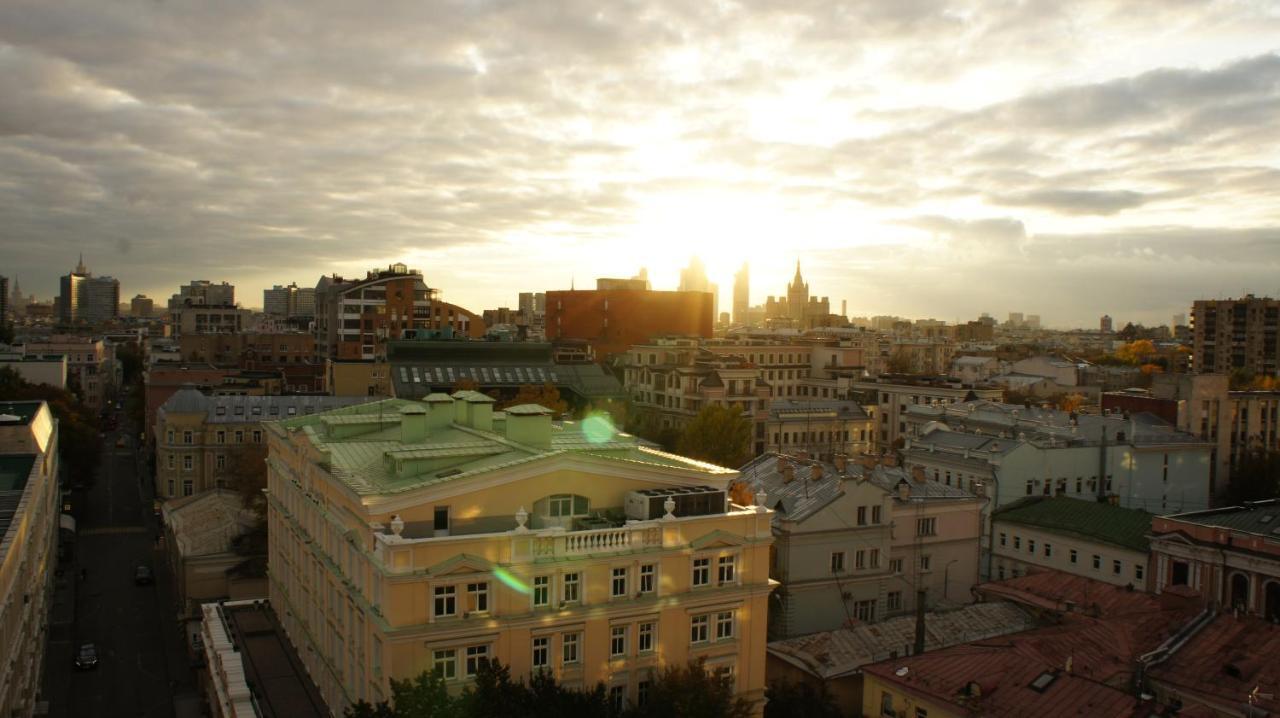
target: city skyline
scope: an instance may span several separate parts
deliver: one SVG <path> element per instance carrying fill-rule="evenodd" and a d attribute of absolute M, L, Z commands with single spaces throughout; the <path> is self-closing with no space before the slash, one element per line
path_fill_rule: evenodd
<path fill-rule="evenodd" d="M 848 300 L 850 314 L 968 319 L 983 311 L 1039 313 L 1050 326 L 1092 326 L 1101 314 L 1158 325 L 1202 297 L 1274 294 L 1280 227 L 1272 196 L 1280 174 L 1280 130 L 1272 121 L 1280 102 L 1280 14 L 1257 4 L 1039 3 L 996 9 L 955 3 L 713 6 L 650 3 L 632 8 L 402 5 L 374 14 L 288 3 L 238 8 L 16 2 L 0 8 L 0 84 L 9 100 L 0 118 L 5 272 L 46 297 L 82 250 L 99 273 L 119 277 L 124 295 L 160 296 L 193 277 L 234 281 L 248 298 L 277 283 L 309 284 L 323 274 L 355 275 L 399 261 L 420 269 L 448 301 L 477 309 L 514 303 L 515 291 L 554 291 L 648 268 L 655 287 L 672 287 L 693 253 L 703 257 L 723 308 L 732 306 L 732 275 L 745 259 L 752 264 L 752 305 L 782 292 L 797 257 L 816 295 Z"/>

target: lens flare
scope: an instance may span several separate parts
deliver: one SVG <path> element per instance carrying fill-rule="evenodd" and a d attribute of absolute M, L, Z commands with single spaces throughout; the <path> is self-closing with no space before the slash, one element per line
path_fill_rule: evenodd
<path fill-rule="evenodd" d="M 500 567 L 494 567 L 493 572 L 494 576 L 506 586 L 522 594 L 529 594 L 531 588 L 506 570 Z"/>
<path fill-rule="evenodd" d="M 582 422 L 582 431 L 588 442 L 596 444 L 606 443 L 611 440 L 617 431 L 607 413 L 599 412 L 587 416 Z"/>

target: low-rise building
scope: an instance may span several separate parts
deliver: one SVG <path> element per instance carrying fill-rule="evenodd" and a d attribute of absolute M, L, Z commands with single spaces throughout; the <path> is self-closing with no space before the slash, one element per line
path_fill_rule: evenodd
<path fill-rule="evenodd" d="M 1136 509 L 1128 509 L 1095 500 L 1058 496 L 1053 497 L 1031 496 L 1001 507 L 992 514 L 992 531 L 995 537 L 991 554 L 992 566 L 988 571 L 997 581 L 1041 570 L 1055 570 L 1087 577 L 1102 582 L 1145 590 L 1150 582 L 1148 535 L 1151 529 L 1152 514 Z"/>
<path fill-rule="evenodd" d="M 73 335 L 53 335 L 42 339 L 26 341 L 23 352 L 27 355 L 61 355 L 67 358 L 67 385 L 78 390 L 85 404 L 97 411 L 106 407 L 119 380 L 119 369 L 114 359 L 113 347 L 99 338 Z"/>
<path fill-rule="evenodd" d="M 309 393 L 322 391 L 324 384 L 324 365 L 315 359 L 315 340 L 313 334 L 297 332 L 247 332 L 235 334 L 184 334 L 179 339 L 181 360 L 190 363 L 206 362 L 218 366 L 250 371 L 278 371 L 282 375 L 285 393 Z"/>
<path fill-rule="evenodd" d="M 681 336 L 709 338 L 713 335 L 715 296 L 709 291 L 653 291 L 641 288 L 605 288 L 606 284 L 595 290 L 552 291 L 546 293 L 546 336 L 548 340 L 576 339 L 587 341 L 596 356 L 603 362 L 627 351 L 630 347 L 646 343 L 663 336 Z"/>
<path fill-rule="evenodd" d="M 519 677 L 544 669 L 571 687 L 605 684 L 610 703 L 619 708 L 639 699 L 660 668 L 705 658 L 707 669 L 730 681 L 736 694 L 760 706 L 764 688 L 765 620 L 769 595 L 770 510 L 728 503 L 725 492 L 737 472 L 651 449 L 597 424 L 555 423 L 545 408 L 523 404 L 495 414 L 491 398 L 476 392 L 428 395 L 423 402 L 393 399 L 270 423 L 268 507 L 270 600 L 330 708 L 337 713 L 356 701 L 388 699 L 391 679 L 410 679 L 425 670 L 437 669 L 452 692 L 472 681 L 481 660 L 497 658 Z"/>
<path fill-rule="evenodd" d="M 765 451 L 773 453 L 793 453 L 804 451 L 818 459 L 831 460 L 838 454 L 853 456 L 872 453 L 875 448 L 874 438 L 875 432 L 874 407 L 870 413 L 854 401 L 835 399 L 776 399 L 768 402 L 764 423 Z"/>
<path fill-rule="evenodd" d="M 61 389 L 66 389 L 68 370 L 66 355 L 50 355 L 28 354 L 20 350 L 0 352 L 0 366 L 13 370 L 26 382 L 37 385 L 43 384 Z"/>
<path fill-rule="evenodd" d="M 246 459 L 246 450 L 256 446 L 265 451 L 265 431 L 262 423 L 312 414 L 368 401 L 366 397 L 207 395 L 193 388 L 183 388 L 171 396 L 158 410 L 154 433 L 156 440 L 156 457 L 155 496 L 161 500 L 189 496 L 206 491 L 228 487 L 232 474 L 238 470 L 238 463 Z"/>
<path fill-rule="evenodd" d="M 769 642 L 766 672 L 770 682 L 803 683 L 817 689 L 825 687 L 845 717 L 854 718 L 862 716 L 863 694 L 862 666 L 895 657 L 911 655 L 915 646 L 917 623 L 916 616 L 900 616 L 872 625 L 860 625 Z M 1043 625 L 1030 611 L 1010 602 L 985 602 L 947 611 L 931 611 L 924 616 L 925 651 L 932 651 L 951 646 L 1029 630 Z"/>
<path fill-rule="evenodd" d="M 325 393 L 336 396 L 390 397 L 393 393 L 390 364 L 384 360 L 325 360 Z"/>
<path fill-rule="evenodd" d="M 962 384 L 970 386 L 984 382 L 1001 373 L 1001 362 L 995 356 L 962 356 L 952 359 L 950 376 L 960 380 Z"/>
<path fill-rule="evenodd" d="M 1273 669 L 1275 657 L 1280 655 L 1280 631 L 1274 621 L 1265 621 L 1255 616 L 1238 616 L 1227 613 L 1218 616 L 1195 632 L 1169 656 L 1145 672 L 1144 690 L 1153 695 L 1160 704 L 1177 710 L 1179 715 L 1229 716 L 1233 718 L 1280 715 L 1280 674 Z"/>
<path fill-rule="evenodd" d="M 1280 621 L 1280 498 L 1246 504 L 1158 517 L 1153 520 L 1151 531 L 1151 550 L 1155 571 L 1154 591 L 1161 593 L 1175 587 L 1192 590 L 1208 601 L 1274 622 Z"/>
<path fill-rule="evenodd" d="M 865 406 L 877 405 L 878 430 L 877 445 L 883 450 L 893 446 L 899 437 L 907 434 L 906 416 L 909 407 L 921 405 L 952 404 L 978 399 L 997 401 L 1003 398 L 1003 389 L 983 387 L 965 387 L 959 383 L 937 378 L 888 375 L 876 379 L 853 382 L 850 388 L 853 397 Z"/>
<path fill-rule="evenodd" d="M 169 316 L 173 334 L 180 336 L 191 334 L 232 334 L 241 332 L 245 329 L 252 315 L 251 311 L 235 305 L 184 305 L 169 309 Z"/>
<path fill-rule="evenodd" d="M 34 715 L 41 683 L 47 639 L 47 629 L 61 507 L 58 474 L 58 427 L 50 409 L 44 401 L 0 402 L 0 644 L 7 647 L 4 659 L 0 661 L 0 715 L 28 718 Z"/>
<path fill-rule="evenodd" d="M 771 559 L 771 576 L 782 584 L 771 607 L 771 637 L 782 638 L 875 621 L 914 610 L 920 591 L 932 605 L 969 601 L 969 588 L 976 583 L 981 500 L 957 488 L 942 485 L 898 468 L 850 461 L 839 455 L 831 462 L 816 461 L 803 454 L 796 456 L 766 454 L 744 465 L 734 491 L 741 501 L 764 502 L 774 510 L 775 547 Z"/>
<path fill-rule="evenodd" d="M 255 545 L 254 534 L 260 520 L 252 511 L 245 508 L 241 494 L 227 489 L 215 489 L 191 496 L 166 500 L 162 506 L 166 552 L 173 576 L 177 600 L 185 615 L 198 616 L 200 604 L 227 599 L 265 598 L 267 594 L 265 574 L 265 534 Z"/>

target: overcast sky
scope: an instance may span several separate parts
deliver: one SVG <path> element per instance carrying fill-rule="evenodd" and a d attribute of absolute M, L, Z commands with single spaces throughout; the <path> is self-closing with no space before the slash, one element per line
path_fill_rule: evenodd
<path fill-rule="evenodd" d="M 92 271 L 121 278 L 123 298 L 142 291 L 161 301 L 193 277 L 234 282 L 242 304 L 260 306 L 262 287 L 406 261 L 451 300 L 475 310 L 516 303 L 516 292 L 591 286 L 596 276 L 629 276 L 646 265 L 656 288 L 674 288 L 679 267 L 699 253 L 729 300 L 732 270 L 750 260 L 753 304 L 782 291 L 799 258 L 813 293 L 848 300 L 849 312 L 967 320 L 983 311 L 1039 313 L 1052 326 L 1094 325 L 1104 312 L 1123 322 L 1165 323 L 1197 297 L 1280 291 L 1280 3 L 1142 0 L 983 2 L 784 0 L 753 2 L 321 2 L 187 2 L 180 0 L 8 0 L 0 5 L 0 273 L 19 279 L 24 290 L 48 298 L 82 250 Z"/>

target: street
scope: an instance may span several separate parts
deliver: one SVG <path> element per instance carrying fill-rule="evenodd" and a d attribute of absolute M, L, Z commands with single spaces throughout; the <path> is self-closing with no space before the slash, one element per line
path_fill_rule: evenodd
<path fill-rule="evenodd" d="M 149 717 L 174 716 L 174 696 L 190 699 L 196 684 L 177 619 L 170 571 L 156 542 L 157 524 L 151 509 L 153 490 L 148 481 L 138 482 L 142 463 L 136 451 L 137 431 L 122 419 L 120 430 L 106 433 L 98 476 L 91 488 L 74 492 L 78 508 L 75 556 L 62 564 L 53 608 L 44 682 L 51 717 L 94 716 Z M 87 642 L 96 644 L 100 660 L 97 669 L 79 671 L 72 665 L 77 646 Z M 135 568 L 143 564 L 154 568 L 155 582 L 150 585 L 134 585 Z M 126 447 L 115 446 L 123 435 Z"/>

